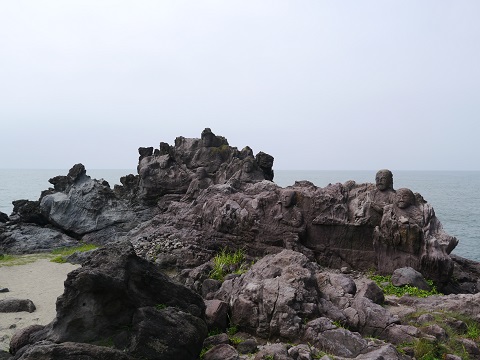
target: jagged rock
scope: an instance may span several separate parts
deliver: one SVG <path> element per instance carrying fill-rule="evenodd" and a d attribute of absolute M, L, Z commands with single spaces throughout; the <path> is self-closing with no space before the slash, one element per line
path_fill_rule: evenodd
<path fill-rule="evenodd" d="M 273 177 L 273 158 L 267 154 L 259 155 L 260 166 L 253 156 L 253 152 L 248 147 L 239 152 L 235 147 L 230 146 L 225 138 L 216 135 L 207 127 L 201 134 L 201 139 L 192 139 L 181 137 L 175 138 L 175 144 L 172 148 L 163 142 L 163 150 L 151 152 L 148 148 L 139 148 L 140 157 L 137 169 L 139 176 L 139 196 L 147 203 L 156 203 L 160 197 L 166 194 L 187 194 L 185 198 L 190 200 L 196 198 L 200 192 L 211 184 L 224 184 L 229 180 L 234 187 L 242 187 L 242 183 L 259 181 Z M 193 174 L 201 167 L 200 177 Z M 197 181 L 196 187 L 189 188 L 193 181 Z"/>
<path fill-rule="evenodd" d="M 9 221 L 10 221 L 10 220 L 7 214 L 6 214 L 2 212 L 0 212 L 0 223 L 5 223 Z"/>
<path fill-rule="evenodd" d="M 359 288 L 356 294 L 357 297 L 365 297 L 369 299 L 375 303 L 381 305 L 385 302 L 385 298 L 384 294 L 382 290 L 374 281 L 366 279 L 360 282 L 357 286 Z"/>
<path fill-rule="evenodd" d="M 44 217 L 52 224 L 65 231 L 79 236 L 97 231 L 114 226 L 124 231 L 130 230 L 134 226 L 135 220 L 135 216 L 132 209 L 127 206 L 127 203 L 118 199 L 107 183 L 92 179 L 86 175 L 85 167 L 81 164 L 77 164 L 72 168 L 67 176 L 68 180 L 68 184 L 64 190 L 45 195 L 40 202 L 40 209 Z"/>
<path fill-rule="evenodd" d="M 200 297 L 185 287 L 172 281 L 158 270 L 155 265 L 136 256 L 132 246 L 127 243 L 117 243 L 105 248 L 97 249 L 83 265 L 69 274 L 65 283 L 65 293 L 57 299 L 57 315 L 55 320 L 37 333 L 30 335 L 36 337 L 37 341 L 45 339 L 56 343 L 79 342 L 83 343 L 108 341 L 113 342 L 114 347 L 125 351 L 135 357 L 140 355 L 151 359 L 152 353 L 160 353 L 164 355 L 156 355 L 155 359 L 192 359 L 198 356 L 208 329 L 204 319 L 205 305 Z"/>
<path fill-rule="evenodd" d="M 12 313 L 25 311 L 30 313 L 35 311 L 36 307 L 32 301 L 28 299 L 16 299 L 8 298 L 6 299 L 0 299 L 0 313 Z"/>
<path fill-rule="evenodd" d="M 420 272 L 426 277 L 431 279 L 441 286 L 446 286 L 453 272 L 453 262 L 448 254 L 452 251 L 458 242 L 457 239 L 446 234 L 436 216 L 432 207 L 409 189 L 403 188 L 396 191 L 394 204 L 385 205 L 381 224 L 375 228 L 374 241 L 378 267 L 380 273 L 392 273 L 395 269 L 403 267 L 411 267 Z"/>
<path fill-rule="evenodd" d="M 224 331 L 227 326 L 228 306 L 226 303 L 219 300 L 205 300 L 206 309 L 205 312 L 206 319 L 209 330 L 219 330 Z"/>
<path fill-rule="evenodd" d="M 422 290 L 430 291 L 432 289 L 425 280 L 422 274 L 410 267 L 406 267 L 397 269 L 393 272 L 391 280 L 394 286 L 401 286 L 408 285 L 416 287 Z"/>
<path fill-rule="evenodd" d="M 454 265 L 452 280 L 447 285 L 442 288 L 442 292 L 446 294 L 457 293 L 478 293 L 480 286 L 480 263 L 472 260 L 466 259 L 454 254 L 450 255 Z"/>
<path fill-rule="evenodd" d="M 303 255 L 289 250 L 285 250 L 278 254 L 265 257 L 252 266 L 248 272 L 237 278 L 225 281 L 215 297 L 229 303 L 231 310 L 231 322 L 250 332 L 263 337 L 279 336 L 293 340 L 298 338 L 302 323 L 302 319 L 312 317 L 318 314 L 318 293 L 316 289 L 314 272 L 316 267 Z"/>
<path fill-rule="evenodd" d="M 10 220 L 15 223 L 21 223 L 19 222 L 35 224 L 42 226 L 48 224 L 48 220 L 42 215 L 39 205 L 39 201 L 21 200 L 16 200 L 12 202 L 13 208 Z"/>
<path fill-rule="evenodd" d="M 355 287 L 351 285 L 353 281 L 344 275 L 333 273 L 323 273 L 315 263 L 310 262 L 305 255 L 289 250 L 284 250 L 278 254 L 266 256 L 253 265 L 251 269 L 239 277 L 224 282 L 215 297 L 229 303 L 231 315 L 231 322 L 248 332 L 264 338 L 278 337 L 292 341 L 298 341 L 308 329 L 304 323 L 309 319 L 314 319 L 320 316 L 327 316 L 365 335 L 376 336 L 386 336 L 385 330 L 390 326 L 399 322 L 398 317 L 392 316 L 387 310 L 364 297 L 353 297 Z"/>
<path fill-rule="evenodd" d="M 213 347 L 213 348 L 206 352 L 203 358 L 205 360 L 239 360 L 239 355 L 237 351 L 231 346 L 227 344 L 220 344 Z"/>
<path fill-rule="evenodd" d="M 0 351 L 0 360 L 11 360 L 12 358 L 11 354 L 5 351 L 1 350 Z"/>

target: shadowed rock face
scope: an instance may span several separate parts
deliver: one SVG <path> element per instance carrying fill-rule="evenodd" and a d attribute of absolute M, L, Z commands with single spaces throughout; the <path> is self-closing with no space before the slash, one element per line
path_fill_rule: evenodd
<path fill-rule="evenodd" d="M 172 281 L 158 270 L 155 265 L 136 256 L 132 247 L 127 243 L 120 243 L 95 251 L 82 267 L 70 273 L 65 283 L 65 292 L 57 301 L 57 316 L 53 322 L 34 334 L 30 334 L 27 341 L 34 344 L 41 340 L 45 340 L 57 343 L 71 342 L 93 344 L 108 344 L 131 355 L 139 358 L 172 359 L 194 359 L 200 351 L 208 329 L 204 320 L 205 306 L 202 298 L 183 286 Z M 21 344 L 16 344 L 15 348 L 19 351 Z"/>

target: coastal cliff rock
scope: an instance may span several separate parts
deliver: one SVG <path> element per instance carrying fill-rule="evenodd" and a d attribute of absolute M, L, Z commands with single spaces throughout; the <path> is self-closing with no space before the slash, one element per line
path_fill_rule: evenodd
<path fill-rule="evenodd" d="M 75 164 L 67 174 L 49 179 L 53 187 L 43 192 L 38 201 L 21 200 L 14 202 L 14 213 L 0 221 L 0 253 L 44 252 L 59 247 L 75 246 L 81 241 L 105 246 L 84 257 L 82 267 L 70 273 L 65 283 L 65 293 L 57 300 L 57 318 L 47 326 L 34 329 L 16 339 L 11 349 L 17 359 L 50 358 L 75 359 L 75 352 L 92 358 L 159 359 L 197 359 L 208 330 L 225 331 L 228 326 L 238 327 L 245 335 L 244 347 L 233 344 L 224 333 L 221 342 L 210 339 L 210 345 L 217 345 L 205 354 L 206 358 L 230 357 L 244 360 L 244 349 L 260 349 L 255 358 L 266 356 L 295 360 L 317 357 L 320 350 L 332 354 L 332 359 L 410 359 L 416 355 L 406 346 L 404 356 L 393 345 L 445 338 L 444 330 L 411 322 L 405 314 L 413 308 L 426 309 L 430 306 L 440 309 L 443 298 L 412 301 L 407 296 L 395 301 L 385 296 L 377 284 L 359 274 L 371 270 L 389 276 L 397 269 L 408 267 L 433 282 L 444 293 L 478 293 L 480 264 L 450 254 L 459 241 L 444 231 L 431 205 L 409 189 L 393 189 L 393 173 L 385 169 L 378 171 L 374 183 L 359 184 L 352 180 L 320 188 L 307 181 L 298 181 L 285 189 L 274 183 L 273 156 L 262 152 L 255 154 L 248 146 L 239 150 L 207 128 L 196 138 L 177 137 L 173 145 L 161 141 L 159 148 L 140 147 L 137 175 L 127 174 L 113 190 L 106 181 L 90 179 L 83 164 Z M 224 280 L 210 279 L 215 254 L 241 249 L 249 266 L 225 270 L 243 270 L 243 275 L 230 274 Z M 463 300 L 468 302 L 463 315 L 475 318 L 477 295 L 450 296 L 445 303 L 453 313 Z M 478 349 L 465 338 L 462 343 L 473 355 Z M 187 287 L 173 282 L 163 272 L 168 270 Z M 210 307 L 206 318 L 204 301 L 200 293 Z M 300 343 L 294 347 L 281 342 Z M 263 344 L 275 340 L 277 344 Z"/>

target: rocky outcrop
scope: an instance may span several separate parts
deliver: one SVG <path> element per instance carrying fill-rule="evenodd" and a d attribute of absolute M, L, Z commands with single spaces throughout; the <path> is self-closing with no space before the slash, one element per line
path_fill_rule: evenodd
<path fill-rule="evenodd" d="M 230 304 L 231 322 L 243 330 L 262 338 L 273 339 L 279 338 L 293 342 L 309 342 L 321 349 L 331 349 L 335 355 L 353 358 L 359 355 L 378 350 L 378 346 L 371 347 L 361 335 L 351 332 L 356 330 L 364 336 L 373 336 L 388 339 L 388 329 L 397 326 L 399 319 L 393 316 L 380 306 L 363 296 L 356 296 L 356 285 L 353 279 L 338 273 L 328 273 L 321 271 L 317 264 L 311 262 L 302 254 L 289 250 L 284 250 L 278 254 L 266 256 L 259 261 L 245 274 L 224 282 L 215 296 Z M 332 323 L 332 320 L 343 325 L 349 329 L 340 328 Z"/>
<path fill-rule="evenodd" d="M 204 317 L 205 305 L 200 297 L 181 285 L 175 283 L 158 271 L 154 265 L 136 256 L 131 246 L 125 243 L 120 243 L 106 248 L 98 249 L 82 267 L 70 273 L 65 283 L 65 292 L 57 301 L 57 315 L 54 321 L 39 331 L 29 334 L 27 343 L 14 345 L 17 350 L 23 354 L 64 353 L 66 347 L 77 346 L 81 348 L 85 345 L 70 345 L 69 342 L 98 345 L 106 344 L 137 358 L 160 359 L 194 359 L 200 351 L 207 332 L 207 328 Z M 58 343 L 52 349 L 50 344 L 45 349 L 43 340 Z"/>
<path fill-rule="evenodd" d="M 77 164 L 65 175 L 49 179 L 53 187 L 43 192 L 38 201 L 17 201 L 11 216 L 0 223 L 0 253 L 38 252 L 77 244 L 79 240 L 107 246 L 75 261 L 84 264 L 68 276 L 64 295 L 57 301 L 57 318 L 51 324 L 20 337 L 13 348 L 17 358 L 40 356 L 62 357 L 70 350 L 104 358 L 115 357 L 119 350 L 127 357 L 153 359 L 194 359 L 200 351 L 207 330 L 223 331 L 230 325 L 236 326 L 247 334 L 244 348 L 222 336 L 207 343 L 215 347 L 205 354 L 205 358 L 242 358 L 242 353 L 258 345 L 247 337 L 257 336 L 260 351 L 255 357 L 273 355 L 280 359 L 299 359 L 318 356 L 318 349 L 335 355 L 336 359 L 404 359 L 392 345 L 439 336 L 438 329 L 414 326 L 380 304 L 392 305 L 375 283 L 359 275 L 357 271 L 375 270 L 390 276 L 396 269 L 408 267 L 432 280 L 446 293 L 477 292 L 480 267 L 475 263 L 450 255 L 458 240 L 445 233 L 432 208 L 421 196 L 406 189 L 393 189 L 393 173 L 384 169 L 376 174 L 375 183 L 359 184 L 349 181 L 320 188 L 307 181 L 300 181 L 286 188 L 274 184 L 273 157 L 262 152 L 256 154 L 248 147 L 239 150 L 207 128 L 199 138 L 177 137 L 173 145 L 163 142 L 157 147 L 139 147 L 138 175 L 125 175 L 113 191 L 107 182 L 90 178 L 82 164 Z M 213 268 L 212 256 L 225 249 L 245 251 L 246 263 L 257 262 L 245 273 L 228 275 L 224 281 L 208 279 Z M 263 345 L 266 340 L 276 340 L 311 344 L 308 349 L 284 344 Z M 189 289 L 171 281 L 158 270 L 170 269 Z M 195 292 L 207 299 L 207 317 L 203 300 Z M 112 346 L 110 350 L 98 350 L 104 344 Z M 342 273 L 324 268 L 343 269 Z"/>
<path fill-rule="evenodd" d="M 48 252 L 54 249 L 74 246 L 78 245 L 78 241 L 55 228 L 47 226 L 45 227 L 41 227 L 33 224 L 23 223 L 19 223 L 17 224 L 8 224 L 8 226 L 0 227 L 0 253 L 2 252 L 12 254 L 22 254 Z"/>
<path fill-rule="evenodd" d="M 131 240 L 137 252 L 165 268 L 191 268 L 203 264 L 221 247 L 246 248 L 252 257 L 277 252 L 282 248 L 298 251 L 325 266 L 363 270 L 375 268 L 382 273 L 391 274 L 396 268 L 409 266 L 435 281 L 441 288 L 447 288 L 454 266 L 449 254 L 458 241 L 445 233 L 432 208 L 421 196 L 406 189 L 394 190 L 392 172 L 380 169 L 373 184 L 358 184 L 353 181 L 320 188 L 307 181 L 298 182 L 284 190 L 273 183 L 273 157 L 260 151 L 256 156 L 248 146 L 241 150 L 229 145 L 226 138 L 216 135 L 207 127 L 199 138 L 176 137 L 174 145 L 161 142 L 159 148 L 143 147 L 139 149 L 138 175 L 127 175 L 120 180 L 122 184 L 111 190 L 107 182 L 90 179 L 82 163 L 75 165 L 66 176 L 50 178 L 53 188 L 43 192 L 38 202 L 18 202 L 10 222 L 0 228 L 0 241 L 3 251 L 19 251 L 22 233 L 13 228 L 15 221 L 23 225 L 27 222 L 39 229 L 54 229 L 60 233 L 78 240 L 103 244 L 122 239 Z M 40 241 L 48 236 L 37 231 Z"/>
<path fill-rule="evenodd" d="M 87 175 L 83 164 L 76 164 L 64 179 L 57 177 L 49 180 L 59 190 L 44 195 L 40 202 L 40 210 L 50 223 L 70 234 L 78 238 L 86 234 L 99 231 L 113 227 L 125 232 L 131 228 L 135 218 L 133 211 L 125 202 L 118 199 L 107 183 L 93 180 Z"/>
<path fill-rule="evenodd" d="M 160 197 L 169 194 L 182 194 L 195 192 L 192 188 L 199 185 L 195 180 L 198 169 L 204 169 L 206 175 L 203 177 L 210 180 L 212 184 L 222 184 L 229 181 L 235 186 L 240 186 L 246 182 L 260 181 L 266 179 L 273 180 L 273 157 L 264 153 L 259 153 L 255 159 L 251 149 L 247 147 L 240 151 L 236 148 L 229 146 L 227 139 L 216 135 L 208 128 L 202 132 L 200 139 L 176 137 L 174 147 L 162 142 L 159 149 L 139 148 L 140 157 L 137 169 L 139 176 L 139 198 L 148 203 L 156 203 Z"/>
<path fill-rule="evenodd" d="M 10 220 L 7 214 L 6 214 L 2 212 L 0 212 L 0 223 L 5 223 Z"/>

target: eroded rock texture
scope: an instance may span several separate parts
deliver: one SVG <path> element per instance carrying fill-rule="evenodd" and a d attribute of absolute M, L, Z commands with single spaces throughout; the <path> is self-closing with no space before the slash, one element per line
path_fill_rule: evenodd
<path fill-rule="evenodd" d="M 23 351 L 27 354 L 46 351 L 56 353 L 63 350 L 66 345 L 55 347 L 48 346 L 42 350 L 21 350 L 26 346 L 36 347 L 39 341 L 47 341 L 64 344 L 70 342 L 98 345 L 106 344 L 137 358 L 160 359 L 195 359 L 198 355 L 207 332 L 207 326 L 204 319 L 205 307 L 202 298 L 183 286 L 172 281 L 157 269 L 154 264 L 138 257 L 129 243 L 120 243 L 96 251 L 82 267 L 70 273 L 65 283 L 65 292 L 57 299 L 57 314 L 55 320 L 41 330 L 29 334 L 25 344 L 16 344 L 14 348 L 19 352 Z M 85 345 L 74 345 L 79 348 Z"/>

